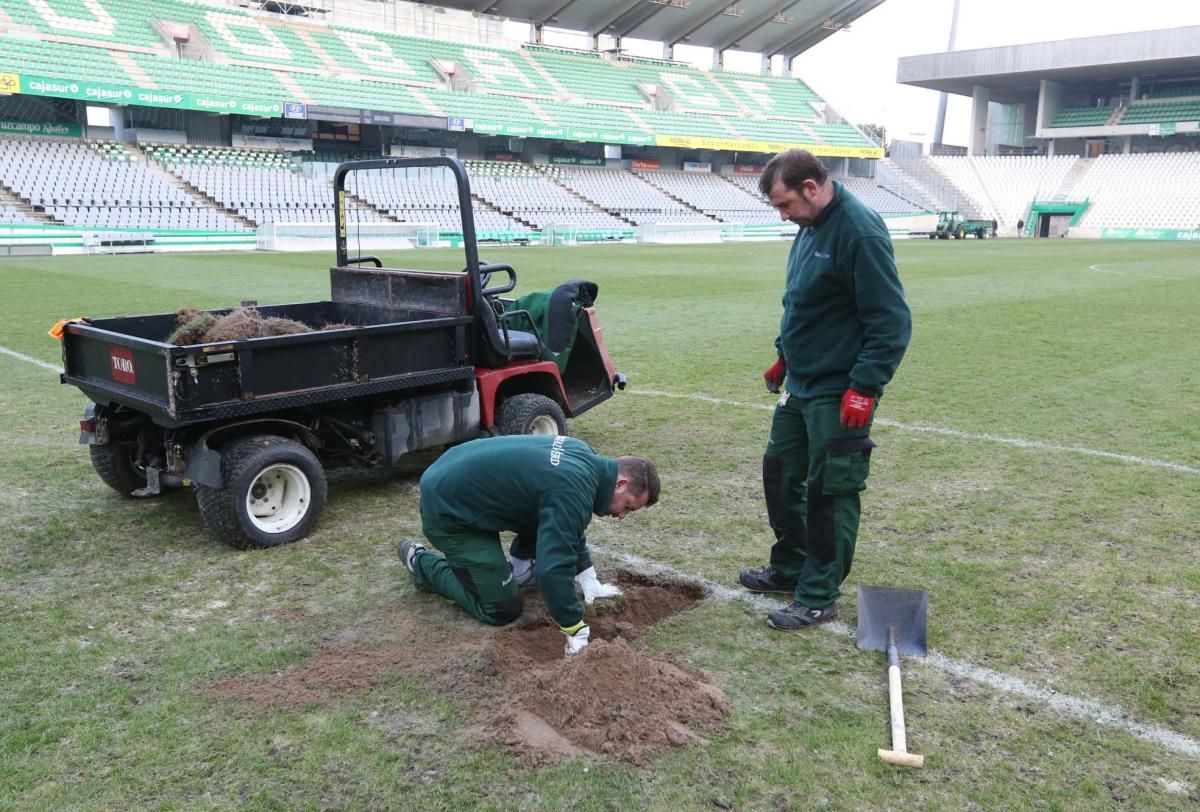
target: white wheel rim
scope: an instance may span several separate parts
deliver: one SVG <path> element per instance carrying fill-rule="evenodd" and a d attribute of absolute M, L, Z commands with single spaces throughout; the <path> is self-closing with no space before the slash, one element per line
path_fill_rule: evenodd
<path fill-rule="evenodd" d="M 259 530 L 266 533 L 283 533 L 295 527 L 306 515 L 311 502 L 311 486 L 307 476 L 295 465 L 279 463 L 269 466 L 261 471 L 251 484 L 246 497 L 246 512 L 253 525 Z"/>
<path fill-rule="evenodd" d="M 560 433 L 557 421 L 552 417 L 548 415 L 538 415 L 532 422 L 530 428 L 530 434 L 535 435 L 556 435 Z"/>

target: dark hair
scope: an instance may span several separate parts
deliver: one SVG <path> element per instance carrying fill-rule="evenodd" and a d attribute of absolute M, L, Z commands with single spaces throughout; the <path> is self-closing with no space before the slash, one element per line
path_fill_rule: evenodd
<path fill-rule="evenodd" d="M 626 455 L 618 458 L 618 476 L 626 478 L 629 482 L 629 490 L 635 497 L 647 492 L 648 496 L 646 507 L 654 505 L 658 500 L 660 488 L 660 481 L 654 465 L 647 458 Z"/>
<path fill-rule="evenodd" d="M 792 149 L 776 154 L 766 165 L 759 179 L 759 188 L 764 197 L 768 197 L 777 180 L 782 182 L 786 189 L 799 191 L 805 180 L 813 180 L 822 187 L 828 178 L 828 170 L 818 158 L 807 150 Z"/>

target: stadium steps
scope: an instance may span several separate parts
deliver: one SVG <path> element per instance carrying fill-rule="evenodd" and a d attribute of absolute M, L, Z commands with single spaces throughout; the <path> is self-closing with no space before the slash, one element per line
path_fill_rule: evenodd
<path fill-rule="evenodd" d="M 346 189 L 345 195 L 347 200 L 361 208 L 376 212 L 384 222 L 391 222 L 395 223 L 402 222 L 400 219 L 386 210 L 377 206 L 365 198 Z M 332 183 L 328 183 L 331 199 L 334 195 Z M 352 210 L 354 206 L 348 208 Z"/>
<path fill-rule="evenodd" d="M 572 196 L 586 203 L 597 210 L 608 214 L 613 217 L 622 221 L 633 227 L 637 225 L 635 221 L 625 216 L 618 210 L 610 209 L 603 206 L 597 202 L 578 192 L 558 179 L 555 174 L 540 166 L 534 166 L 540 171 L 552 182 L 559 186 Z"/>
<path fill-rule="evenodd" d="M 282 86 L 291 94 L 288 100 L 297 101 L 309 105 L 315 104 L 315 101 L 310 94 L 299 85 L 293 78 L 289 72 L 281 70 L 276 70 L 271 72 Z"/>
<path fill-rule="evenodd" d="M 877 185 L 899 198 L 919 209 L 926 211 L 936 211 L 938 207 L 937 201 L 932 198 L 927 191 L 917 187 L 912 180 L 901 172 L 887 159 L 883 159 L 878 162 L 874 179 Z"/>
<path fill-rule="evenodd" d="M 525 105 L 540 122 L 548 126 L 557 126 L 558 122 L 547 114 L 534 100 L 524 97 L 518 97 L 520 101 Z"/>
<path fill-rule="evenodd" d="M 900 180 L 914 189 L 933 204 L 936 210 L 946 210 L 955 208 L 954 202 L 942 195 L 926 184 L 929 176 L 918 171 L 921 165 L 919 161 L 900 161 L 884 158 L 881 162 L 888 166 Z"/>
<path fill-rule="evenodd" d="M 684 207 L 704 216 L 716 222 L 722 222 L 720 219 L 707 212 L 697 208 L 693 204 L 673 193 L 654 181 L 648 174 L 634 172 L 633 175 Z"/>
<path fill-rule="evenodd" d="M 1127 108 L 1123 106 L 1115 106 L 1112 115 L 1107 119 L 1105 126 L 1115 126 L 1124 114 Z"/>
<path fill-rule="evenodd" d="M 220 212 L 232 220 L 241 224 L 250 231 L 257 231 L 256 223 L 233 209 L 229 208 L 213 197 L 171 172 L 148 153 L 144 153 L 131 146 L 123 144 L 121 146 L 137 160 L 144 162 L 148 171 L 155 173 L 167 182 L 192 197 L 204 203 L 207 207 Z"/>
<path fill-rule="evenodd" d="M 108 52 L 112 58 L 129 76 L 134 83 L 140 87 L 148 89 L 158 89 L 158 85 L 154 81 L 127 53 L 113 50 Z"/>
<path fill-rule="evenodd" d="M 495 212 L 503 216 L 507 217 L 533 231 L 537 231 L 541 228 L 535 223 L 520 217 L 511 210 L 503 208 L 502 204 L 493 201 L 476 192 L 472 192 L 471 197 L 476 208 L 482 208 L 486 210 Z"/>
<path fill-rule="evenodd" d="M 757 114 L 741 100 L 724 82 L 718 81 L 713 81 L 712 84 L 718 88 L 720 92 L 734 104 L 737 111 L 742 117 L 752 117 Z"/>
<path fill-rule="evenodd" d="M 562 99 L 571 98 L 575 96 L 560 82 L 527 51 L 522 48 L 519 52 L 524 61 L 559 94 Z"/>
<path fill-rule="evenodd" d="M 951 204 L 948 208 L 959 211 L 965 217 L 969 219 L 976 219 L 981 217 L 978 205 L 956 185 L 952 179 L 930 158 L 923 158 L 915 163 L 914 168 L 921 179 L 928 186 L 931 182 L 939 191 L 939 197 Z"/>
<path fill-rule="evenodd" d="M 1054 194 L 1052 200 L 1065 201 L 1070 200 L 1074 189 L 1079 182 L 1084 178 L 1095 163 L 1095 159 L 1079 157 Z"/>
<path fill-rule="evenodd" d="M 43 211 L 36 209 L 25 199 L 20 196 L 0 180 L 0 211 L 6 206 L 16 210 L 33 222 L 49 224 L 59 224 L 59 222 Z"/>
<path fill-rule="evenodd" d="M 405 85 L 408 91 L 425 109 L 425 114 L 441 117 L 447 117 L 447 113 L 420 88 L 410 85 Z"/>
<path fill-rule="evenodd" d="M 1003 222 L 1007 225 L 1006 219 L 1002 214 L 1001 207 L 998 206 L 991 192 L 987 181 L 981 173 L 974 159 L 969 159 L 968 164 L 974 176 L 979 181 L 979 187 L 984 197 L 984 201 L 982 201 L 986 206 L 986 210 L 981 212 L 982 216 L 986 219 L 991 219 Z"/>

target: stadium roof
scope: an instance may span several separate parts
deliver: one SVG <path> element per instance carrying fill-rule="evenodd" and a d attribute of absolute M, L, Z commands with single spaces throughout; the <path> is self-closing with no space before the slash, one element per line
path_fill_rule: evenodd
<path fill-rule="evenodd" d="M 1142 80 L 1159 77 L 1200 85 L 1200 26 L 1195 26 L 1011 46 L 903 57 L 898 61 L 897 82 L 970 97 L 975 85 L 989 88 L 991 101 L 1014 102 L 1037 94 L 1040 80 L 1047 79 L 1066 83 L 1108 85 L 1137 76 Z"/>
<path fill-rule="evenodd" d="M 850 24 L 885 0 L 675 0 L 436 0 L 425 4 L 485 14 L 562 29 L 664 42 L 669 45 L 681 44 L 783 56 L 790 59 Z"/>

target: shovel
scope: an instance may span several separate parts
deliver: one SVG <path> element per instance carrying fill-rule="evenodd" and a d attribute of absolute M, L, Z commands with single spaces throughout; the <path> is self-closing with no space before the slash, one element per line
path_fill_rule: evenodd
<path fill-rule="evenodd" d="M 887 763 L 898 766 L 923 767 L 923 755 L 907 753 L 899 658 L 900 654 L 927 655 L 926 620 L 929 594 L 923 591 L 874 586 L 858 585 L 858 615 L 857 644 L 859 648 L 886 651 L 888 655 L 888 673 L 892 746 L 889 751 L 881 748 L 877 751 L 880 759 Z"/>

